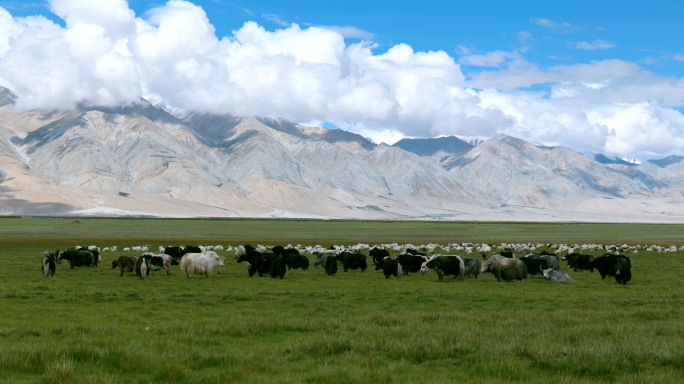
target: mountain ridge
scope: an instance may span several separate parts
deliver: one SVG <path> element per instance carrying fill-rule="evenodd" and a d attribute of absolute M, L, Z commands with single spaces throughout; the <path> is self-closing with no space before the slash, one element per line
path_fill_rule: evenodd
<path fill-rule="evenodd" d="M 684 211 L 675 196 L 684 190 L 684 162 L 676 157 L 646 162 L 640 165 L 604 164 L 564 147 L 539 147 L 521 139 L 501 134 L 475 146 L 457 138 L 411 139 L 394 146 L 377 145 L 359 135 L 342 130 L 303 126 L 283 119 L 206 114 L 186 111 L 173 113 L 145 101 L 134 105 L 109 108 L 83 105 L 76 111 L 15 110 L 11 92 L 0 89 L 0 200 L 0 214 L 73 215 L 115 215 L 179 217 L 302 217 L 359 219 L 531 220 L 684 222 Z"/>

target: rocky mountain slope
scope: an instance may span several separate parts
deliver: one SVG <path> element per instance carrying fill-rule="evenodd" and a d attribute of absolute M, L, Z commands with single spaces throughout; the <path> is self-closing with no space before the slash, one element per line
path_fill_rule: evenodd
<path fill-rule="evenodd" d="M 430 138 L 419 138 L 415 139 L 407 138 L 403 139 L 392 145 L 423 157 L 429 157 L 438 162 L 444 168 L 448 170 L 452 168 L 457 159 L 472 149 L 475 145 L 462 140 L 453 136 L 448 137 Z"/>
<path fill-rule="evenodd" d="M 351 132 L 298 125 L 285 120 L 270 118 L 243 118 L 179 111 L 170 111 L 142 100 L 139 104 L 114 108 L 82 106 L 77 111 L 17 110 L 13 106 L 16 96 L 0 88 L 0 214 L 29 215 L 117 215 L 249 217 L 305 217 L 367 219 L 541 220 L 626 221 L 684 221 L 684 209 L 680 203 L 684 189 L 684 164 L 679 157 L 639 165 L 603 164 L 565 148 L 538 147 L 514 137 L 501 135 L 474 146 L 455 138 L 409 141 L 391 147 L 376 144 Z"/>

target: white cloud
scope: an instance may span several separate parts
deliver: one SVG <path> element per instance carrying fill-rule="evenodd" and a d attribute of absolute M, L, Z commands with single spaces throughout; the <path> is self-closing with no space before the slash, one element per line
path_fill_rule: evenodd
<path fill-rule="evenodd" d="M 67 22 L 69 28 L 84 24 L 97 26 L 104 29 L 110 37 L 126 36 L 133 32 L 133 23 L 135 15 L 133 11 L 129 9 L 127 2 L 124 0 L 102 0 L 94 1 L 70 0 L 52 0 L 50 3 L 50 8 L 52 12 Z"/>
<path fill-rule="evenodd" d="M 387 128 L 370 127 L 366 125 L 347 121 L 336 122 L 336 126 L 342 129 L 354 132 L 364 137 L 369 138 L 377 144 L 386 143 L 384 144 L 392 145 L 406 137 L 404 133 L 395 129 Z"/>
<path fill-rule="evenodd" d="M 518 31 L 517 37 L 520 42 L 525 43 L 530 40 L 532 39 L 532 34 L 528 31 L 524 30 L 519 32 Z"/>
<path fill-rule="evenodd" d="M 551 145 L 563 145 L 574 149 L 616 153 L 643 158 L 684 152 L 684 144 L 680 138 L 684 136 L 684 116 L 674 108 L 684 106 L 684 79 L 658 76 L 641 70 L 637 64 L 616 60 L 610 60 L 596 63 L 545 68 L 532 67 L 497 71 L 483 72 L 468 81 L 467 85 L 486 89 L 478 93 L 481 107 L 492 110 L 498 110 L 507 118 L 499 126 L 497 132 L 504 132 L 511 135 Z M 540 86 L 548 90 L 539 96 L 533 91 L 523 91 L 519 89 Z M 492 91 L 496 87 L 503 91 Z"/>
<path fill-rule="evenodd" d="M 682 127 L 684 127 L 684 116 L 677 111 L 648 102 L 629 104 L 618 104 L 595 109 L 587 118 L 607 127 L 610 133 L 607 137 L 605 150 L 620 154 L 635 154 L 643 158 L 667 154 L 676 154 L 680 155 L 684 146 L 684 136 L 682 136 Z"/>
<path fill-rule="evenodd" d="M 462 56 L 464 56 L 472 54 L 472 49 L 466 46 L 462 45 L 458 45 L 456 51 L 458 53 Z"/>
<path fill-rule="evenodd" d="M 641 69 L 636 64 L 619 60 L 607 60 L 588 64 L 582 64 L 554 66 L 543 69 L 529 64 L 523 67 L 518 67 L 497 71 L 482 72 L 474 76 L 468 85 L 478 88 L 493 88 L 511 90 L 530 87 L 536 84 L 549 83 L 561 83 L 565 82 L 576 83 L 595 83 L 613 79 L 625 79 L 639 75 Z"/>
<path fill-rule="evenodd" d="M 107 7 L 95 7 L 90 0 L 53 0 L 50 8 L 67 22 L 65 28 L 43 17 L 16 18 L 0 7 L 0 83 L 19 94 L 19 108 L 70 108 L 84 100 L 105 105 L 137 102 L 140 96 L 158 95 L 171 105 L 202 111 L 250 116 L 278 116 L 297 121 L 347 122 L 341 126 L 378 141 L 394 142 L 402 137 L 427 137 L 443 135 L 488 138 L 502 132 L 535 142 L 565 145 L 577 150 L 608 151 L 629 156 L 684 153 L 684 118 L 674 107 L 684 106 L 684 79 L 662 76 L 642 70 L 637 63 L 615 60 L 541 68 L 525 60 L 523 51 L 497 51 L 476 55 L 461 45 L 459 62 L 444 51 L 420 52 L 403 43 L 381 52 L 371 40 L 349 45 L 344 39 L 362 31 L 326 27 L 301 27 L 295 23 L 270 31 L 254 22 L 247 22 L 229 36 L 219 37 L 202 7 L 185 1 L 170 1 L 145 13 L 144 18 L 136 17 L 123 0 L 108 0 Z M 470 73 L 466 81 L 459 64 L 484 67 L 484 71 Z M 572 28 L 567 24 L 537 20 L 537 24 L 551 28 Z"/>
<path fill-rule="evenodd" d="M 460 58 L 459 62 L 464 65 L 487 67 L 500 68 L 507 64 L 506 67 L 516 63 L 520 64 L 525 62 L 517 51 L 506 51 L 498 50 L 482 54 L 475 54 L 465 55 Z"/>
<path fill-rule="evenodd" d="M 585 50 L 599 50 L 610 49 L 615 47 L 615 45 L 608 41 L 604 40 L 596 40 L 592 42 L 583 42 L 585 41 L 580 42 L 570 43 L 570 46 L 573 48 Z"/>
<path fill-rule="evenodd" d="M 569 32 L 572 28 L 572 24 L 566 22 L 562 22 L 558 23 L 546 18 L 534 18 L 529 21 L 536 25 L 549 29 L 557 31 L 565 32 Z"/>
<path fill-rule="evenodd" d="M 10 41 L 15 38 L 23 32 L 23 27 L 13 20 L 11 15 L 8 11 L 1 7 L 0 8 L 0 57 L 4 56 L 10 48 Z"/>
<path fill-rule="evenodd" d="M 599 90 L 609 85 L 607 84 L 609 83 L 580 83 L 583 85 L 593 90 Z"/>
<path fill-rule="evenodd" d="M 339 26 L 329 25 L 327 26 L 319 26 L 322 28 L 328 29 L 337 32 L 346 38 L 354 39 L 371 40 L 374 38 L 374 34 L 365 30 L 352 26 Z"/>
<path fill-rule="evenodd" d="M 680 54 L 676 54 L 674 55 L 673 56 L 673 57 L 675 60 L 684 62 L 684 55 Z"/>
<path fill-rule="evenodd" d="M 274 14 L 265 14 L 261 16 L 265 19 L 283 27 L 289 27 L 291 23 L 288 22 L 284 20 L 281 16 Z"/>

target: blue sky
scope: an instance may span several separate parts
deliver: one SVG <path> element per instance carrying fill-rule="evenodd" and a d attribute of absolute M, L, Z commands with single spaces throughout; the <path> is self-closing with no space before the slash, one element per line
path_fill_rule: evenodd
<path fill-rule="evenodd" d="M 572 1 L 446 1 L 436 0 L 410 1 L 367 1 L 349 0 L 341 2 L 307 1 L 194 1 L 206 10 L 219 36 L 228 36 L 248 20 L 253 20 L 269 29 L 281 28 L 295 22 L 304 27 L 313 25 L 353 27 L 365 32 L 377 43 L 379 52 L 401 43 L 409 44 L 417 51 L 442 50 L 457 57 L 463 53 L 462 46 L 475 53 L 521 50 L 527 59 L 544 66 L 611 59 L 622 59 L 641 63 L 650 70 L 660 74 L 682 76 L 684 72 L 683 60 L 674 60 L 675 54 L 683 55 L 681 44 L 684 39 L 684 2 L 672 0 Z M 164 3 L 144 0 L 128 2 L 141 15 L 152 4 L 160 5 Z M 579 43 L 607 42 L 604 48 L 587 49 Z"/>
<path fill-rule="evenodd" d="M 676 1 L 434 1 L 239 1 L 219 0 L 176 2 L 145 0 L 100 0 L 100 10 L 89 7 L 86 0 L 55 0 L 36 2 L 0 0 L 0 4 L 17 24 L 5 32 L 5 49 L 0 26 L 0 57 L 10 64 L 0 65 L 0 84 L 26 96 L 44 89 L 47 81 L 56 90 L 53 98 L 36 95 L 24 97 L 27 107 L 90 96 L 103 103 L 125 101 L 140 93 L 150 93 L 173 103 L 236 114 L 264 114 L 282 116 L 301 123 L 340 126 L 380 141 L 392 142 L 404 137 L 425 137 L 451 134 L 466 138 L 485 138 L 504 133 L 541 143 L 640 158 L 684 153 L 684 90 L 684 27 L 684 2 Z M 114 62 L 121 71 L 116 79 L 83 67 L 72 81 L 84 85 L 78 92 L 60 90 L 67 82 L 57 84 L 46 75 L 39 83 L 20 71 L 25 65 L 9 65 L 26 59 L 31 32 L 45 40 L 46 24 L 30 22 L 24 17 L 39 15 L 58 26 L 54 44 L 64 44 L 79 51 L 55 58 L 60 76 L 72 76 L 74 67 Z M 110 50 L 87 52 L 73 45 L 74 34 L 85 43 L 91 39 L 78 26 L 101 23 Z M 172 51 L 152 57 L 149 47 L 168 46 Z M 173 42 L 187 39 L 183 44 L 204 48 L 181 50 Z M 163 25 L 174 25 L 182 34 L 165 33 Z M 284 74 L 294 74 L 291 82 Z"/>
<path fill-rule="evenodd" d="M 684 2 L 673 0 L 584 0 L 562 1 L 535 0 L 513 1 L 502 0 L 460 1 L 425 0 L 421 1 L 371 1 L 347 0 L 342 2 L 269 0 L 263 1 L 197 0 L 193 2 L 205 10 L 218 36 L 229 36 L 247 21 L 252 20 L 269 29 L 278 29 L 295 22 L 303 26 L 346 26 L 356 28 L 379 45 L 376 50 L 380 52 L 400 43 L 405 43 L 420 51 L 442 50 L 456 57 L 463 55 L 463 47 L 475 54 L 500 50 L 509 51 L 524 51 L 525 58 L 542 66 L 549 66 L 610 59 L 620 59 L 638 62 L 650 71 L 663 75 L 684 76 L 684 49 L 681 43 L 684 39 Z M 57 22 L 63 22 L 49 11 L 47 2 L 0 0 L 0 4 L 17 16 L 41 14 Z M 150 9 L 164 5 L 166 1 L 132 0 L 127 3 L 141 17 Z M 609 47 L 591 49 L 577 44 L 598 42 L 607 42 Z M 478 72 L 477 67 L 468 70 Z"/>
<path fill-rule="evenodd" d="M 525 57 L 544 66 L 618 58 L 631 61 L 641 61 L 651 70 L 658 73 L 681 76 L 684 71 L 682 61 L 673 60 L 673 55 L 682 54 L 681 43 L 684 39 L 684 3 L 676 0 L 568 1 L 446 1 L 436 0 L 410 1 L 368 1 L 349 0 L 341 2 L 300 1 L 198 1 L 208 13 L 219 35 L 230 35 L 231 31 L 239 29 L 246 20 L 254 20 L 270 29 L 280 28 L 289 24 L 350 26 L 366 32 L 379 44 L 379 51 L 403 42 L 420 51 L 443 50 L 452 55 L 461 55 L 463 46 L 475 53 L 483 53 L 499 50 L 525 50 Z M 610 48 L 589 49 L 577 47 L 577 43 L 592 43 L 596 41 L 609 42 Z M 131 6 L 139 13 L 144 12 L 153 1 L 130 1 Z"/>

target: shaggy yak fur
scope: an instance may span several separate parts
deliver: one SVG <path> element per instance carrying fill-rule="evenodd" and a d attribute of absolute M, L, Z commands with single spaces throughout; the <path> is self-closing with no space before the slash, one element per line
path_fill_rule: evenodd
<path fill-rule="evenodd" d="M 325 260 L 325 271 L 328 276 L 334 276 L 338 269 L 338 263 L 336 258 L 334 257 L 327 257 Z"/>
<path fill-rule="evenodd" d="M 136 273 L 140 278 L 144 280 L 146 276 L 147 276 L 150 269 L 150 263 L 148 259 L 144 257 L 139 257 L 138 259 L 137 257 L 136 268 Z"/>
<path fill-rule="evenodd" d="M 463 258 L 457 255 L 438 255 L 440 256 L 435 256 L 425 263 L 425 267 L 420 270 L 433 270 L 437 273 L 438 279 L 442 280 L 444 275 L 453 275 L 455 278 L 465 273 L 465 266 Z"/>
<path fill-rule="evenodd" d="M 56 267 L 55 262 L 55 256 L 47 251 L 45 251 L 42 256 L 42 272 L 43 276 L 48 276 L 53 277 L 55 272 Z"/>
<path fill-rule="evenodd" d="M 382 270 L 386 278 L 388 278 L 393 275 L 397 278 L 401 277 L 403 273 L 403 269 L 398 259 L 394 259 L 387 257 L 381 261 L 376 264 L 375 270 Z"/>
<path fill-rule="evenodd" d="M 112 265 L 112 269 L 119 267 L 120 272 L 120 276 L 123 276 L 124 272 L 128 273 L 133 272 L 136 268 L 137 258 L 130 256 L 119 256 L 118 259 L 113 261 Z"/>
<path fill-rule="evenodd" d="M 274 256 L 271 260 L 269 271 L 270 276 L 273 278 L 279 277 L 282 280 L 286 272 L 287 266 L 283 256 L 279 255 L 278 256 Z"/>
<path fill-rule="evenodd" d="M 213 269 L 217 266 L 224 267 L 225 256 L 220 256 L 213 251 L 207 251 L 202 253 L 188 253 L 183 256 L 180 265 L 181 269 L 186 275 L 188 279 L 191 279 L 193 273 L 204 274 L 207 278 L 211 276 Z"/>
<path fill-rule="evenodd" d="M 497 255 L 493 255 L 489 259 L 482 263 L 481 272 L 491 272 L 496 277 L 498 281 L 505 280 L 509 281 L 514 280 L 520 281 L 523 279 L 527 278 L 528 272 L 526 265 L 521 260 L 513 258 L 507 258 Z"/>
<path fill-rule="evenodd" d="M 631 280 L 631 265 L 632 267 L 631 259 L 627 256 L 607 253 L 596 258 L 588 265 L 592 268 L 597 269 L 603 280 L 607 276 L 615 276 L 616 281 L 620 284 L 626 284 L 627 281 Z"/>

